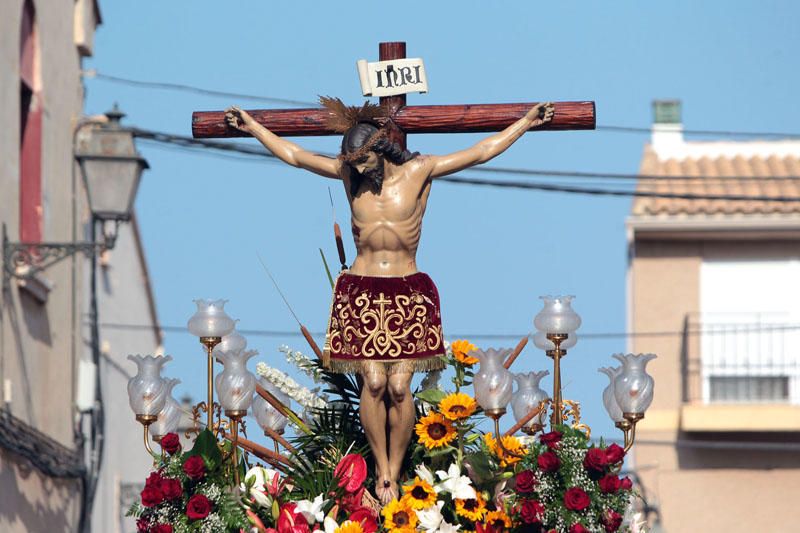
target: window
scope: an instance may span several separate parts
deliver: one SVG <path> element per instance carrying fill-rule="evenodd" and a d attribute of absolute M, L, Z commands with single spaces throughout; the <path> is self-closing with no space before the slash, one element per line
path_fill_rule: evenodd
<path fill-rule="evenodd" d="M 20 37 L 20 156 L 19 160 L 20 176 L 20 239 L 24 242 L 41 242 L 43 221 L 41 168 L 42 117 L 39 66 L 39 56 L 35 9 L 31 0 L 26 0 L 23 7 Z"/>

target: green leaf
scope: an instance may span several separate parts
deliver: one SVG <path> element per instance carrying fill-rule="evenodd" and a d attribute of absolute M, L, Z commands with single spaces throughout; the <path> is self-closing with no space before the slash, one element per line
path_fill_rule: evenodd
<path fill-rule="evenodd" d="M 219 448 L 216 438 L 211 431 L 205 429 L 199 433 L 192 449 L 186 453 L 184 459 L 193 456 L 198 455 L 203 458 L 210 470 L 213 470 L 222 463 L 222 454 Z"/>
<path fill-rule="evenodd" d="M 471 453 L 467 455 L 465 460 L 468 461 L 473 471 L 473 475 L 477 477 L 478 480 L 483 481 L 491 478 L 493 475 L 488 456 L 483 453 Z"/>
<path fill-rule="evenodd" d="M 438 405 L 441 401 L 447 394 L 446 392 L 438 389 L 427 389 L 429 390 L 422 391 L 415 394 L 416 397 L 430 404 Z"/>

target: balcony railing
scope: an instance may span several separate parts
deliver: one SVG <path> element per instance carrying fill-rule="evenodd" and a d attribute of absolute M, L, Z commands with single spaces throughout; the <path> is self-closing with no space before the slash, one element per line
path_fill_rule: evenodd
<path fill-rule="evenodd" d="M 695 403 L 775 403 L 800 404 L 800 322 L 790 320 L 784 315 L 777 314 L 729 313 L 716 313 L 699 316 L 688 316 L 685 323 L 682 347 L 683 387 L 684 401 Z"/>

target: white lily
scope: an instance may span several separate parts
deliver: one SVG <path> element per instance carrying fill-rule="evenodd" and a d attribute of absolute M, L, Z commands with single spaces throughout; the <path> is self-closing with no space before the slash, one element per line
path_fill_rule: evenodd
<path fill-rule="evenodd" d="M 441 489 L 447 492 L 450 492 L 453 498 L 462 499 L 473 499 L 477 497 L 475 490 L 471 485 L 470 479 L 466 476 L 462 476 L 460 470 L 456 464 L 451 464 L 447 472 L 439 470 L 435 473 L 441 479 Z"/>
<path fill-rule="evenodd" d="M 428 533 L 436 533 L 440 526 L 443 520 L 443 516 L 441 510 L 444 503 L 443 501 L 438 501 L 436 505 L 431 506 L 425 509 L 415 511 L 419 521 L 418 527 Z"/>
<path fill-rule="evenodd" d="M 335 520 L 329 516 L 324 518 L 324 529 L 325 533 L 335 533 L 339 526 Z"/>
<path fill-rule="evenodd" d="M 456 533 L 460 529 L 461 525 L 454 525 L 443 521 L 439 528 L 438 533 Z"/>
<path fill-rule="evenodd" d="M 437 493 L 442 490 L 436 485 L 433 473 L 423 464 L 421 464 L 416 467 L 415 472 L 418 477 L 432 486 Z"/>
<path fill-rule="evenodd" d="M 245 476 L 245 481 L 248 481 L 254 477 L 254 482 L 249 492 L 249 494 L 256 502 L 261 507 L 272 507 L 272 499 L 268 494 L 265 485 L 271 483 L 277 473 L 275 470 L 257 466 L 249 469 Z M 246 486 L 243 482 L 239 487 L 242 492 L 246 491 Z"/>
<path fill-rule="evenodd" d="M 313 501 L 305 500 L 301 500 L 296 503 L 296 508 L 297 512 L 302 513 L 305 518 L 310 524 L 316 522 L 323 522 L 324 515 L 322 508 L 328 500 L 324 500 L 320 493 Z"/>

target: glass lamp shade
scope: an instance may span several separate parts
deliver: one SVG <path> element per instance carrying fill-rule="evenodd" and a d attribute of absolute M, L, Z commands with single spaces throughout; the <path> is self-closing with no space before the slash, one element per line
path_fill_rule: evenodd
<path fill-rule="evenodd" d="M 224 370 L 214 378 L 220 403 L 224 411 L 247 411 L 251 405 L 256 386 L 256 377 L 246 369 L 247 360 L 258 354 L 257 350 L 247 351 L 217 352 L 217 357 L 224 363 Z"/>
<path fill-rule="evenodd" d="M 545 376 L 549 374 L 549 371 L 539 371 L 541 372 L 519 373 L 513 375 L 514 379 L 517 383 L 518 387 L 517 392 L 513 395 L 512 406 L 514 417 L 517 422 L 521 421 L 526 415 L 539 406 L 541 402 L 549 398 L 547 392 L 540 388 L 540 380 Z M 540 414 L 532 418 L 525 426 L 530 427 L 536 424 L 544 424 L 547 414 L 547 410 L 545 407 Z"/>
<path fill-rule="evenodd" d="M 475 399 L 484 411 L 495 411 L 505 409 L 511 399 L 513 392 L 513 378 L 510 372 L 502 366 L 512 349 L 495 349 L 491 348 L 484 351 L 479 349 L 470 353 L 479 359 L 480 363 L 479 369 L 473 380 L 473 385 L 475 392 Z"/>
<path fill-rule="evenodd" d="M 270 429 L 279 433 L 283 432 L 288 422 L 288 419 L 259 395 L 257 393 L 254 397 L 252 407 L 256 420 L 263 431 Z M 288 394 L 281 391 L 269 381 L 263 377 L 258 380 L 262 387 L 272 394 L 284 405 L 288 407 L 291 400 Z"/>
<path fill-rule="evenodd" d="M 149 168 L 147 163 L 136 150 L 133 134 L 130 130 L 120 126 L 120 121 L 124 114 L 116 107 L 107 113 L 108 122 L 91 130 L 91 134 L 77 137 L 76 156 L 80 164 L 91 211 L 96 217 L 106 220 L 129 220 L 133 204 L 143 170 Z"/>
<path fill-rule="evenodd" d="M 538 313 L 534 319 L 534 324 L 537 330 L 545 333 L 556 334 L 570 334 L 575 332 L 581 325 L 581 320 L 578 314 L 571 308 L 571 301 L 576 297 L 572 296 L 540 296 L 544 303 L 543 309 Z"/>
<path fill-rule="evenodd" d="M 623 413 L 615 397 L 614 390 L 614 381 L 621 372 L 622 371 L 621 367 L 613 368 L 609 367 L 598 368 L 598 371 L 607 375 L 610 381 L 608 386 L 603 390 L 602 397 L 604 406 L 611 419 L 615 422 L 619 422 L 623 421 Z"/>
<path fill-rule="evenodd" d="M 555 350 L 555 344 L 546 337 L 546 333 L 542 331 L 537 331 L 533 336 L 534 345 L 541 350 L 550 351 Z M 567 338 L 560 345 L 561 350 L 568 350 L 575 346 L 578 340 L 577 334 L 573 332 L 569 332 Z"/>
<path fill-rule="evenodd" d="M 163 365 L 172 359 L 171 356 L 153 356 L 129 355 L 128 359 L 137 364 L 137 374 L 130 379 L 127 387 L 130 406 L 136 415 L 154 416 L 158 414 L 163 408 L 169 395 L 169 388 L 166 382 L 160 375 Z"/>
<path fill-rule="evenodd" d="M 158 414 L 158 418 L 150 427 L 150 434 L 159 437 L 161 437 L 169 433 L 176 432 L 180 422 L 181 416 L 181 411 L 180 406 L 172 395 L 172 391 L 175 385 L 181 382 L 177 379 L 166 379 L 167 387 L 167 398 L 164 407 Z"/>
<path fill-rule="evenodd" d="M 197 306 L 197 311 L 190 319 L 188 323 L 188 330 L 194 335 L 200 337 L 224 337 L 233 331 L 235 324 L 233 320 L 225 313 L 224 306 L 227 300 L 207 300 L 199 299 L 193 301 Z"/>
<path fill-rule="evenodd" d="M 91 211 L 96 217 L 106 220 L 129 220 L 142 173 L 148 166 L 143 158 L 137 156 L 81 155 L 80 159 Z"/>
<path fill-rule="evenodd" d="M 623 364 L 620 373 L 614 380 L 614 393 L 616 401 L 623 413 L 643 414 L 652 402 L 654 389 L 654 380 L 646 371 L 646 364 L 657 357 L 655 354 L 613 354 L 612 356 Z"/>
<path fill-rule="evenodd" d="M 223 337 L 220 343 L 214 347 L 213 354 L 216 356 L 218 352 L 222 351 L 226 352 L 243 351 L 247 346 L 247 339 L 234 329 L 233 331 Z M 235 320 L 234 323 L 239 321 Z"/>

